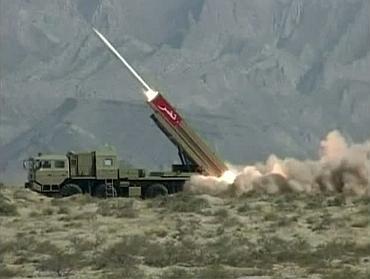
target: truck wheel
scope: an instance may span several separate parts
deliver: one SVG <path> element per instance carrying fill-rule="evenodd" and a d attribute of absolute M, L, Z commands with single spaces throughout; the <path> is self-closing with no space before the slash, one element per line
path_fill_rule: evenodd
<path fill-rule="evenodd" d="M 145 192 L 145 198 L 154 198 L 158 196 L 164 196 L 168 195 L 168 190 L 164 185 L 157 183 L 159 184 L 154 184 L 148 187 L 146 191 Z"/>
<path fill-rule="evenodd" d="M 98 186 L 96 190 L 95 195 L 100 198 L 107 198 L 107 191 L 106 187 L 107 188 L 106 184 L 103 183 Z M 113 191 L 112 195 L 109 197 L 117 197 L 117 192 L 115 188 L 114 187 L 112 189 Z"/>
<path fill-rule="evenodd" d="M 78 185 L 74 184 L 67 184 L 63 186 L 62 187 L 60 192 L 63 197 L 66 197 L 78 194 L 82 194 L 83 193 L 81 188 Z"/>

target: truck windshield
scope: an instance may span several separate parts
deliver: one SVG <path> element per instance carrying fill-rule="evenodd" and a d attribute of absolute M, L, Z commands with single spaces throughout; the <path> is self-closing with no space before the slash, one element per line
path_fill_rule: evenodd
<path fill-rule="evenodd" d="M 34 170 L 40 168 L 41 164 L 39 160 L 35 160 L 31 158 L 27 160 L 25 160 L 23 161 L 23 165 L 24 169 L 29 170 Z"/>
<path fill-rule="evenodd" d="M 41 168 L 46 169 L 52 168 L 51 167 L 51 161 L 47 160 L 42 160 L 41 163 Z"/>

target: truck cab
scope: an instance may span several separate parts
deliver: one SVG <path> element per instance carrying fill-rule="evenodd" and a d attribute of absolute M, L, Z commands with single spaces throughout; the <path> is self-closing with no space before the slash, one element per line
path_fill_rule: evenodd
<path fill-rule="evenodd" d="M 36 156 L 23 161 L 23 166 L 27 171 L 28 178 L 25 187 L 38 192 L 51 196 L 67 196 L 80 193 L 89 193 L 93 195 L 100 195 L 99 192 L 106 192 L 106 189 L 118 182 L 118 173 L 119 169 L 116 149 L 112 146 L 103 146 L 97 150 L 88 152 L 69 152 L 65 155 L 45 154 L 40 153 Z"/>
<path fill-rule="evenodd" d="M 32 157 L 28 159 L 23 161 L 23 167 L 27 170 L 28 180 L 25 184 L 25 187 L 38 192 L 46 193 L 58 193 L 60 190 L 60 186 L 65 180 L 69 178 L 69 162 L 67 156 L 63 155 L 49 155 L 38 154 L 38 156 Z"/>

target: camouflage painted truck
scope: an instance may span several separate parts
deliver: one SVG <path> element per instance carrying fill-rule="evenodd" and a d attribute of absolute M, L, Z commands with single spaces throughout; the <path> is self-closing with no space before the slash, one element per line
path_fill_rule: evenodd
<path fill-rule="evenodd" d="M 148 85 L 118 52 L 103 35 L 94 29 L 98 36 L 127 68 L 130 72 L 144 87 L 148 105 L 153 111 L 151 118 L 160 129 L 178 149 L 181 164 L 172 166 L 172 170 L 167 172 L 151 172 L 147 174 L 143 169 L 127 169 L 119 166 L 117 154 L 113 147 L 106 147 L 92 152 L 72 153 L 65 155 L 41 155 L 24 160 L 24 166 L 28 172 L 28 180 L 24 186 L 35 191 L 49 195 L 58 195 L 67 196 L 79 193 L 88 193 L 95 196 L 105 197 L 128 196 L 153 197 L 157 195 L 164 195 L 177 192 L 182 190 L 185 182 L 195 173 L 216 176 L 222 176 L 227 170 L 226 165 L 207 145 L 186 122 L 168 101 L 159 93 L 151 89 Z"/>
<path fill-rule="evenodd" d="M 40 154 L 36 156 L 24 161 L 24 166 L 28 171 L 28 180 L 25 184 L 25 187 L 40 193 L 50 196 L 68 196 L 81 193 L 89 194 L 94 196 L 103 197 L 127 196 L 134 197 L 145 197 L 149 198 L 158 195 L 165 195 L 181 191 L 186 180 L 188 180 L 192 172 L 181 171 L 178 167 L 174 166 L 173 171 L 165 172 L 151 172 L 147 174 L 144 169 L 140 169 L 128 168 L 120 166 L 116 150 L 111 146 L 105 146 L 95 151 L 76 153 L 70 152 L 65 155 Z"/>

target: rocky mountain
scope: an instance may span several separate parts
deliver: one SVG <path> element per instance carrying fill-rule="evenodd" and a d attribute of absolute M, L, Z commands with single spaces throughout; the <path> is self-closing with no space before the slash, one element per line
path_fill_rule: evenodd
<path fill-rule="evenodd" d="M 195 126 L 227 160 L 240 164 L 264 159 L 272 152 L 281 156 L 314 157 L 320 140 L 329 131 L 335 128 L 354 141 L 363 141 L 369 137 L 370 76 L 370 0 L 248 0 L 155 0 L 120 1 L 116 0 L 49 0 L 0 0 L 0 150 L 1 180 L 7 179 L 10 165 L 18 165 L 21 156 L 27 156 L 40 148 L 61 151 L 76 148 L 89 148 L 113 140 L 123 156 L 144 164 L 151 160 L 150 145 L 143 144 L 150 139 L 158 143 L 161 164 L 169 165 L 174 150 L 151 124 L 137 83 L 117 61 L 92 32 L 92 25 L 101 31 L 137 69 L 152 86 L 162 92 L 192 120 Z M 140 141 L 125 142 L 128 131 L 136 135 L 144 135 Z M 130 125 L 137 118 L 140 125 Z"/>

